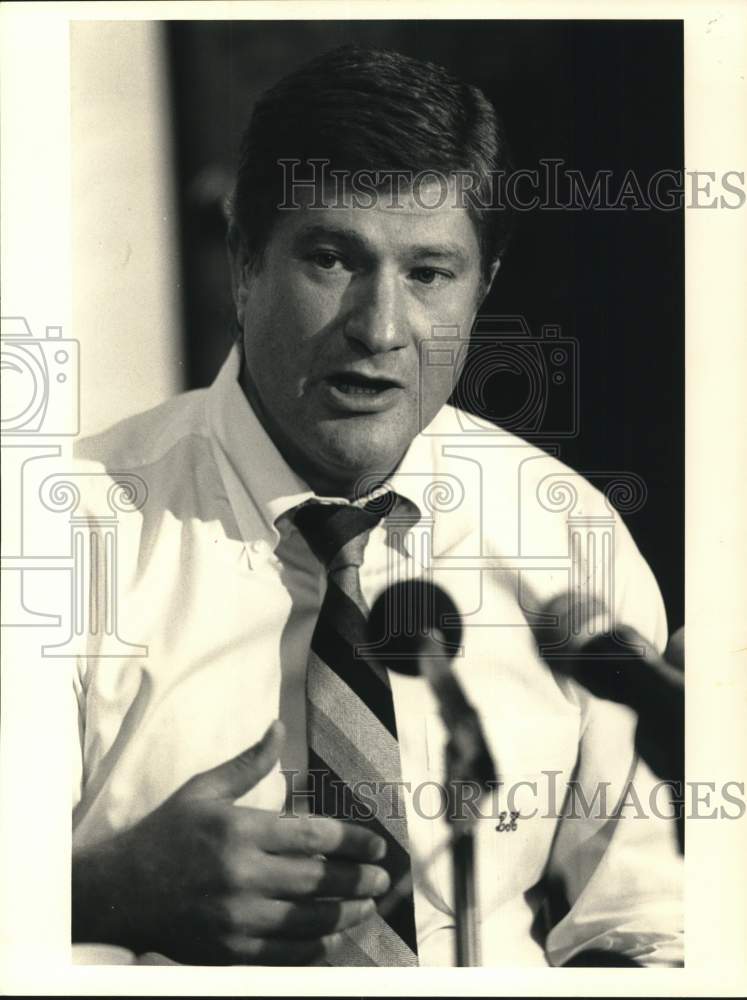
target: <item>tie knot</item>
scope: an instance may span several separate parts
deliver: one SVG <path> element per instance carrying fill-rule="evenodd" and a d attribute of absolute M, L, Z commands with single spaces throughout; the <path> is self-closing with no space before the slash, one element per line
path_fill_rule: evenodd
<path fill-rule="evenodd" d="M 394 493 L 388 492 L 369 501 L 363 506 L 337 504 L 308 501 L 297 508 L 293 514 L 294 523 L 315 555 L 324 565 L 329 572 L 344 565 L 360 566 L 363 561 L 363 554 L 369 533 L 395 506 L 397 498 Z"/>

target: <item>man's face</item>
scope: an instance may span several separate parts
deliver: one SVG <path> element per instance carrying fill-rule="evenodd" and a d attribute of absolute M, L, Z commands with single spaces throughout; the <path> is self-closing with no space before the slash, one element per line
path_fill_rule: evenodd
<path fill-rule="evenodd" d="M 424 187 L 418 203 L 403 194 L 395 208 L 384 194 L 372 208 L 350 206 L 292 210 L 281 214 L 272 231 L 261 264 L 253 270 L 234 258 L 234 288 L 246 362 L 242 385 L 265 428 L 289 464 L 319 493 L 351 495 L 362 474 L 387 475 L 396 467 L 414 436 L 430 421 L 451 394 L 457 374 L 459 343 L 467 340 L 482 296 L 480 256 L 476 231 L 467 211 L 448 198 L 440 208 L 423 208 L 440 200 Z M 437 337 L 438 364 L 427 364 L 420 345 Z M 443 364 L 450 351 L 453 363 Z"/>

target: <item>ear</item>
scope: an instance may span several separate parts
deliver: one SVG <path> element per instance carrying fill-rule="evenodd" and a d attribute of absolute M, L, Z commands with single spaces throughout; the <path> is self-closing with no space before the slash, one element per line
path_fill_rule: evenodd
<path fill-rule="evenodd" d="M 244 317 L 248 295 L 248 281 L 249 261 L 244 242 L 237 226 L 233 222 L 228 227 L 227 244 L 232 292 L 237 320 L 240 328 L 243 329 Z"/>

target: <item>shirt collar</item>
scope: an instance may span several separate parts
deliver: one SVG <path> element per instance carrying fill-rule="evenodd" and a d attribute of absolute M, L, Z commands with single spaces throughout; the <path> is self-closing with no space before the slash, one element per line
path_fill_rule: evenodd
<path fill-rule="evenodd" d="M 249 404 L 238 381 L 241 357 L 239 346 L 234 344 L 208 392 L 207 410 L 209 423 L 218 452 L 218 462 L 227 492 L 245 542 L 256 540 L 260 534 L 275 548 L 280 537 L 274 523 L 283 513 L 314 495 L 309 487 L 286 463 Z"/>

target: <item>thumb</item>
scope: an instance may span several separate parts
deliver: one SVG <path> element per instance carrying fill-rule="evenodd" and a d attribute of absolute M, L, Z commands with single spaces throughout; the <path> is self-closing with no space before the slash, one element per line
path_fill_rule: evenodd
<path fill-rule="evenodd" d="M 285 736 L 285 728 L 280 720 L 275 720 L 266 731 L 261 740 L 238 755 L 211 769 L 198 774 L 189 780 L 183 788 L 183 792 L 191 799 L 237 799 L 250 790 L 271 771 L 278 758 Z"/>

